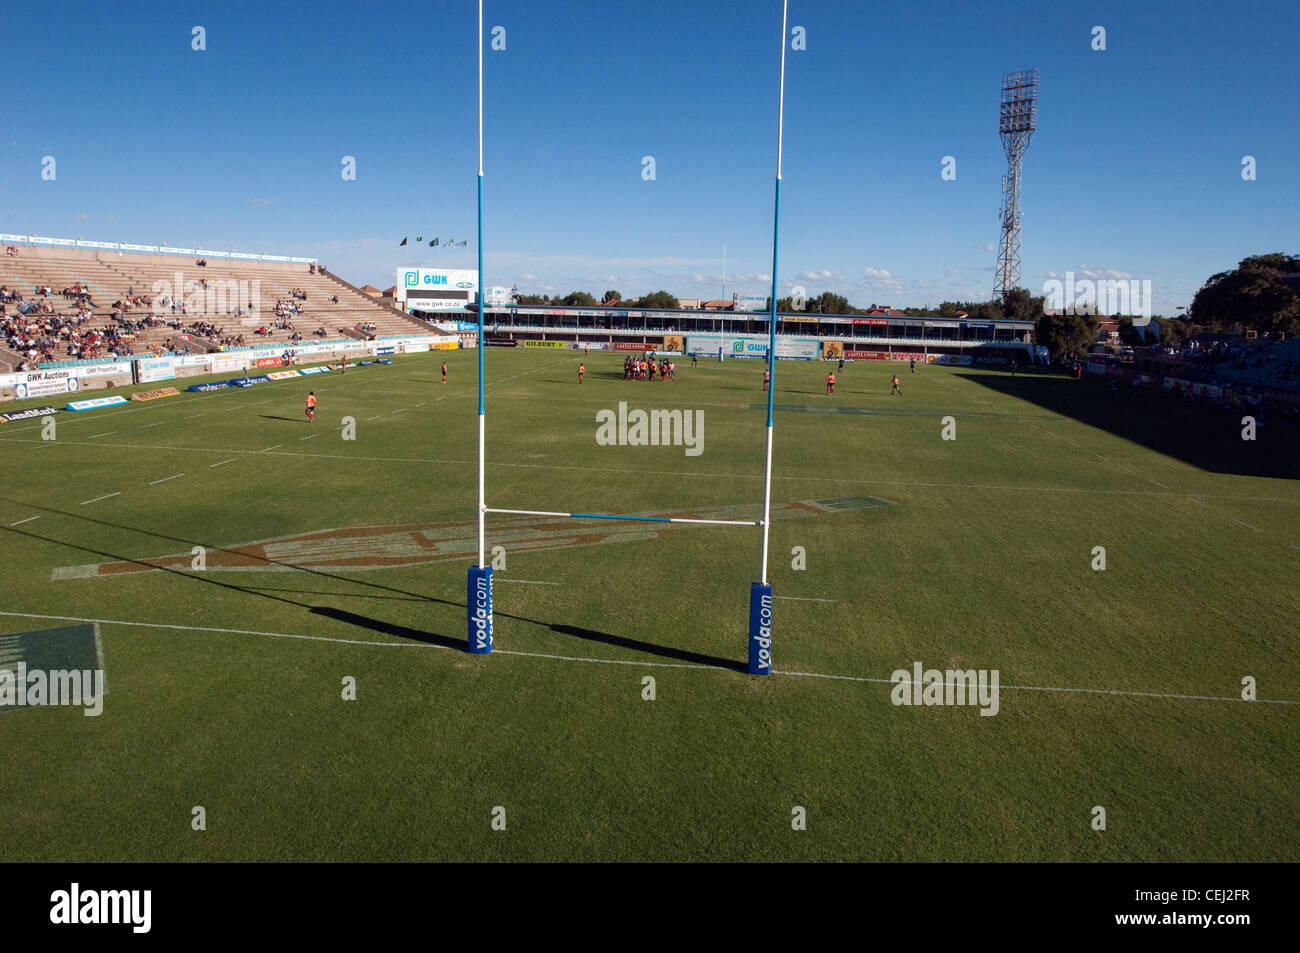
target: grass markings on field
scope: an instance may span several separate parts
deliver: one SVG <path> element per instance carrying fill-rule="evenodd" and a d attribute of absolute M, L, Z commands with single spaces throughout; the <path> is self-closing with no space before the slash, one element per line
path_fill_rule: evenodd
<path fill-rule="evenodd" d="M 82 502 L 78 505 L 86 505 L 90 504 L 121 495 L 121 491 L 119 491 Z"/>
<path fill-rule="evenodd" d="M 562 584 L 555 582 L 529 580 L 498 577 L 493 580 L 497 582 L 516 583 L 543 585 L 558 586 Z"/>
<path fill-rule="evenodd" d="M 38 516 L 34 516 L 9 524 L 11 526 L 15 526 L 41 518 L 39 515 Z"/>
<path fill-rule="evenodd" d="M 300 634 L 126 620 L 120 620 L 0 611 L 0 616 L 183 631 L 205 632 L 332 643 L 370 647 L 385 647 L 440 649 L 459 652 L 467 650 L 427 642 L 382 642 Z M 1173 700 L 1238 702 L 1248 704 L 1300 705 L 1300 700 L 1257 698 L 1249 702 L 1239 697 L 1116 689 L 1057 686 L 1041 686 L 1002 684 L 998 690 L 1029 691 L 1070 694 L 1087 694 Z M 672 663 L 619 659 L 605 659 L 494 648 L 492 654 L 597 664 L 706 670 L 734 672 L 730 667 L 697 663 Z M 895 685 L 895 679 L 812 672 L 774 670 L 772 674 L 790 677 L 812 678 L 870 684 Z"/>
<path fill-rule="evenodd" d="M 208 468 L 212 468 L 221 466 L 231 462 L 235 462 L 239 458 L 232 458 L 213 464 Z"/>
<path fill-rule="evenodd" d="M 175 475 L 150 482 L 146 484 L 150 486 L 154 485 L 184 476 L 184 473 L 180 473 Z"/>
<path fill-rule="evenodd" d="M 788 476 L 772 473 L 772 480 L 844 484 L 855 486 L 930 488 L 949 490 L 988 490 L 1018 492 L 1148 496 L 1153 497 L 1187 497 L 1187 491 L 1159 491 L 1074 487 L 1050 487 L 1015 485 L 881 480 L 862 478 L 841 478 L 811 474 Z M 492 461 L 490 468 L 515 468 L 621 474 L 636 476 L 666 476 L 729 480 L 744 479 L 763 480 L 762 473 L 732 473 L 672 471 L 631 468 L 569 466 Z M 355 456 L 340 454 L 320 454 L 285 451 L 278 455 L 318 459 L 347 460 L 359 462 L 388 462 L 456 466 L 475 466 L 477 462 L 471 460 L 420 458 Z M 134 450 L 146 449 L 176 452 L 258 454 L 267 452 L 225 448 L 189 447 L 157 445 L 95 443 L 63 440 L 58 443 L 70 446 L 88 446 Z M 1223 501 L 1300 504 L 1300 499 L 1199 493 L 1201 497 Z M 0 438 L 0 442 L 38 443 L 42 441 Z"/>

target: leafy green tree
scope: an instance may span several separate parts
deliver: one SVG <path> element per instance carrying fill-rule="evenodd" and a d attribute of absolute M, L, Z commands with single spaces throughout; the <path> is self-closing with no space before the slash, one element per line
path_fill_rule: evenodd
<path fill-rule="evenodd" d="M 559 304 L 568 307 L 592 307 L 597 304 L 596 299 L 590 293 L 583 291 L 573 291 L 561 299 L 557 299 Z"/>
<path fill-rule="evenodd" d="M 640 299 L 639 306 L 646 309 L 667 310 L 679 309 L 680 305 L 679 300 L 665 290 L 659 290 L 646 295 Z"/>
<path fill-rule="evenodd" d="M 1036 324 L 1036 342 L 1048 347 L 1050 353 L 1058 358 L 1082 357 L 1097 340 L 1100 323 L 1095 315 L 1071 314 L 1050 315 L 1039 313 Z"/>
<path fill-rule="evenodd" d="M 517 303 L 521 305 L 537 306 L 545 303 L 549 303 L 549 298 L 539 295 L 532 294 L 528 295 L 519 295 Z"/>
<path fill-rule="evenodd" d="M 1197 322 L 1222 331 L 1239 323 L 1246 328 L 1268 333 L 1286 332 L 1292 334 L 1300 332 L 1300 297 L 1280 276 L 1300 272 L 1300 258 L 1280 253 L 1271 253 L 1244 258 L 1233 271 L 1221 272 L 1210 277 L 1194 297 L 1192 306 Z"/>
<path fill-rule="evenodd" d="M 852 311 L 847 298 L 829 291 L 824 291 L 821 295 L 806 299 L 805 312 L 828 314 L 846 314 Z"/>
<path fill-rule="evenodd" d="M 617 303 L 621 300 L 622 296 L 618 290 L 607 290 L 604 294 L 602 301 L 602 303 L 607 304 Z"/>

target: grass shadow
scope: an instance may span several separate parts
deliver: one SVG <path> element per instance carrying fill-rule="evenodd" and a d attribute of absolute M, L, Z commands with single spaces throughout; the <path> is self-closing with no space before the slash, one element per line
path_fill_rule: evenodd
<path fill-rule="evenodd" d="M 1085 374 L 1082 380 L 1047 374 L 1011 375 L 962 373 L 955 376 L 1011 398 L 1027 401 L 1059 415 L 1107 432 L 1200 469 L 1220 474 L 1288 479 L 1300 478 L 1300 426 L 1270 415 L 1266 426 L 1261 426 L 1254 441 L 1243 440 L 1241 417 L 1254 411 L 1244 408 L 1230 412 L 1198 403 L 1186 404 L 1183 398 L 1145 385 L 1136 389 L 1128 382 L 1119 382 L 1112 392 L 1111 380 Z"/>

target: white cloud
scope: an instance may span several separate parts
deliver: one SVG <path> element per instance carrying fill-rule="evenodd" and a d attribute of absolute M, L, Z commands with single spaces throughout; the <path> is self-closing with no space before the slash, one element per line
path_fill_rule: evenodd
<path fill-rule="evenodd" d="M 889 279 L 892 277 L 890 272 L 886 270 L 869 267 L 862 268 L 863 275 L 868 278 Z"/>
<path fill-rule="evenodd" d="M 247 204 L 255 206 L 267 206 L 277 204 L 280 200 L 278 196 L 273 197 L 257 198 L 249 199 Z"/>

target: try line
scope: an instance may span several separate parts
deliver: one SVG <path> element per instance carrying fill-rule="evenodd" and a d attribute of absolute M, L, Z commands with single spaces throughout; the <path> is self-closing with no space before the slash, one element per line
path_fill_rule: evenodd
<path fill-rule="evenodd" d="M 462 652 L 460 648 L 424 642 L 385 642 L 299 634 L 134 621 L 101 619 L 4 611 L 0 611 L 0 616 L 125 626 L 185 631 L 248 635 L 263 637 L 324 642 L 359 646 L 438 649 Z M 1300 705 L 1300 700 L 1274 699 L 1258 699 L 1248 702 L 1238 697 L 1183 694 L 1177 693 L 1050 686 L 1001 685 L 999 690 L 1010 690 L 1103 695 L 1178 700 L 1239 702 L 1243 704 L 1272 704 L 1288 706 Z M 500 649 L 494 649 L 493 654 L 499 654 L 594 664 L 729 671 L 733 669 L 719 665 L 692 663 L 668 663 L 632 660 L 604 659 Z M 793 677 L 812 678 L 875 684 L 896 684 L 893 679 L 808 672 L 774 670 L 773 674 Z"/>

